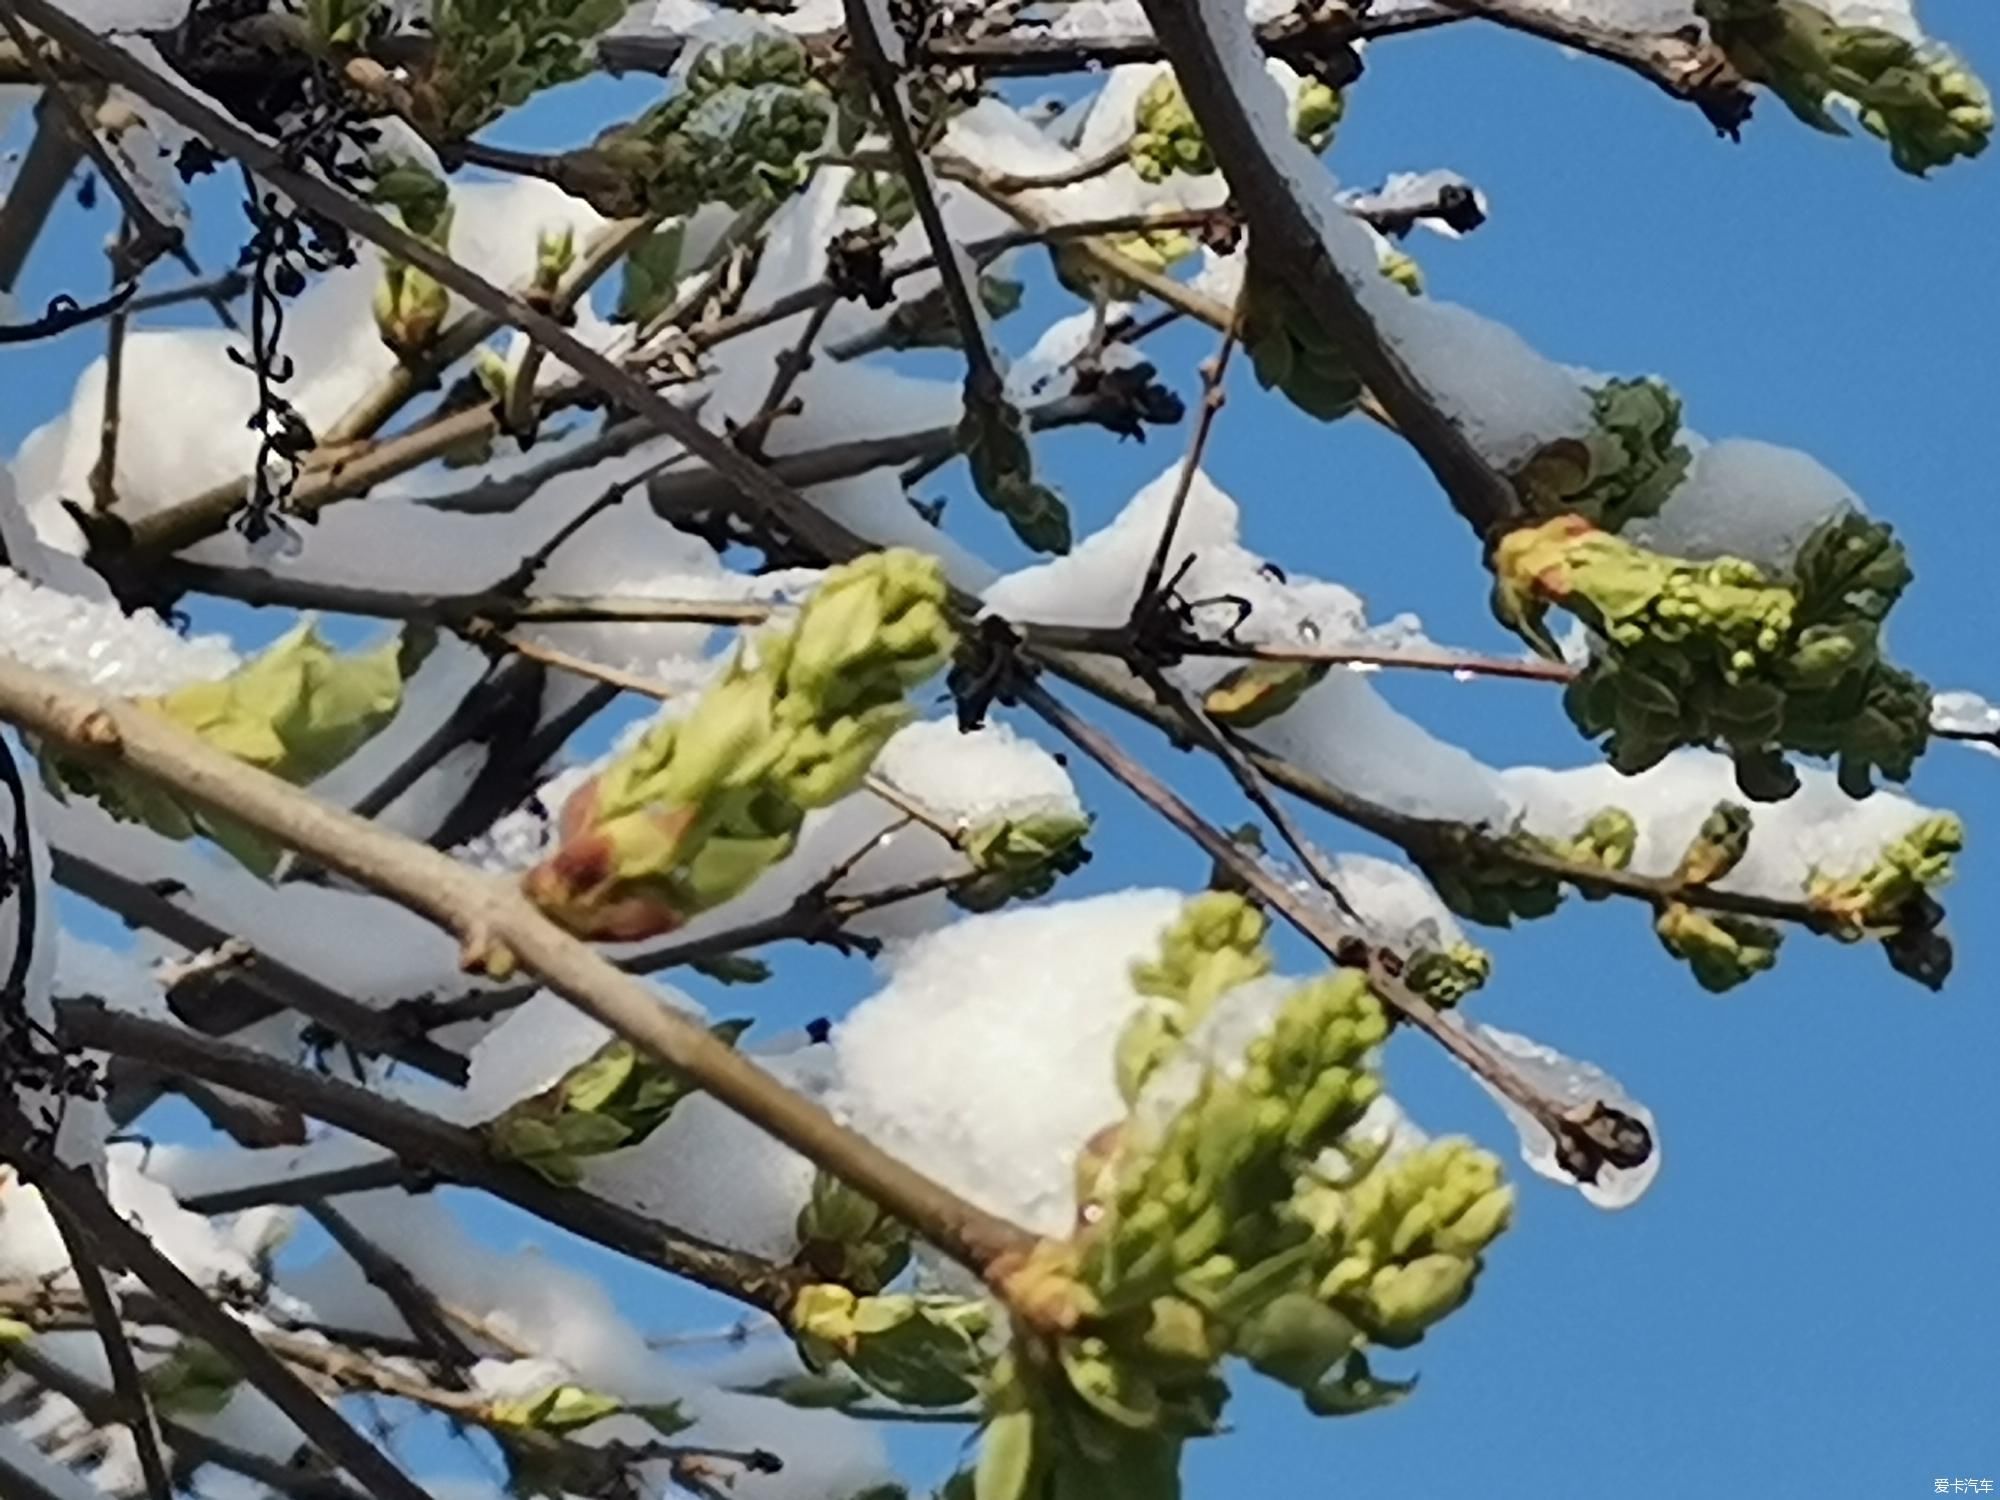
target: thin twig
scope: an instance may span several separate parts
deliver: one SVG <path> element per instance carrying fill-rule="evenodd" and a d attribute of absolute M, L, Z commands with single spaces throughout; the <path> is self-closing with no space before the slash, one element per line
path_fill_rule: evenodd
<path fill-rule="evenodd" d="M 1564 684 L 1574 681 L 1580 669 L 1568 663 L 1528 657 L 1514 658 L 1427 647 L 1358 648 L 1212 638 L 1171 630 L 1152 638 L 1159 648 L 1176 655 L 1340 666 L 1360 673 L 1386 669 L 1449 674 L 1461 680 L 1484 677 Z M 1141 645 L 1130 626 L 1096 627 L 1009 621 L 1025 640 L 1037 645 L 1123 657 Z"/>
<path fill-rule="evenodd" d="M 904 106 L 901 70 L 888 51 L 892 43 L 900 54 L 901 40 L 877 35 L 870 0 L 844 0 L 849 35 L 871 87 L 900 172 L 904 178 L 937 265 L 967 368 L 966 387 L 968 407 L 999 402 L 1005 386 L 987 341 L 985 322 L 975 291 L 967 279 L 961 248 L 953 241 L 939 205 L 928 164 L 915 139 Z"/>
<path fill-rule="evenodd" d="M 651 1218 L 584 1191 L 556 1187 L 529 1170 L 493 1157 L 478 1134 L 370 1090 L 300 1068 L 249 1048 L 110 1009 L 95 1001 L 60 1001 L 57 1013 L 62 1034 L 77 1046 L 118 1055 L 138 1055 L 254 1097 L 279 1100 L 396 1154 L 407 1166 L 390 1170 L 391 1183 L 408 1171 L 477 1188 L 575 1234 L 763 1310 L 782 1316 L 801 1280 L 791 1269 L 678 1232 Z M 314 1198 L 331 1196 L 334 1190 L 319 1182 L 311 1184 Z M 367 1176 L 362 1183 L 387 1185 Z"/>
<path fill-rule="evenodd" d="M 182 248 L 182 232 L 161 222 L 125 176 L 45 57 L 40 46 L 21 22 L 23 12 L 32 17 L 35 11 L 15 4 L 15 0 L 0 0 L 0 24 L 39 78 L 48 96 L 53 99 L 67 129 L 71 130 L 122 207 L 131 232 L 113 253 L 113 263 L 119 282 L 132 281 L 159 256 Z"/>
<path fill-rule="evenodd" d="M 174 985 L 168 999 L 178 1012 L 195 1015 L 217 1032 L 233 1032 L 286 1008 L 295 1011 L 363 1051 L 390 1056 L 444 1081 L 462 1084 L 468 1075 L 464 1057 L 427 1039 L 403 1034 L 380 1012 L 251 947 L 148 883 L 133 880 L 86 856 L 57 845 L 50 850 L 56 882 L 130 922 L 142 925 L 193 953 L 207 952 L 235 942 L 240 949 L 225 966 L 187 976 Z"/>
<path fill-rule="evenodd" d="M 1381 950 L 1370 933 L 1344 927 L 1325 905 L 1310 901 L 1199 814 L 1178 794 L 1120 748 L 1110 737 L 1072 712 L 1036 681 L 1018 679 L 1010 688 L 1017 697 L 1180 831 L 1337 964 L 1366 966 L 1372 986 L 1389 1009 L 1440 1044 L 1476 1076 L 1527 1112 L 1555 1141 L 1566 1167 L 1582 1181 L 1593 1181 L 1601 1165 L 1635 1166 L 1649 1157 L 1652 1145 L 1641 1124 L 1600 1101 L 1587 1111 L 1568 1110 L 1546 1096 L 1465 1029 L 1447 1024 L 1436 1009 L 1381 964 Z"/>
<path fill-rule="evenodd" d="M 736 442 L 747 452 L 761 456 L 769 429 L 780 416 L 788 414 L 786 402 L 796 382 L 813 363 L 812 349 L 836 303 L 829 298 L 813 306 L 794 345 L 779 355 L 767 393 L 757 410 L 735 433 Z"/>
<path fill-rule="evenodd" d="M 129 316 L 129 306 L 112 310 L 107 327 L 106 361 L 100 420 L 99 452 L 88 477 L 88 487 L 94 508 L 100 513 L 111 511 L 116 502 L 116 474 L 123 395 L 124 356 Z"/>
<path fill-rule="evenodd" d="M 1277 276 L 1318 318 L 1359 377 L 1430 470 L 1455 507 L 1482 537 L 1517 515 L 1521 505 L 1512 487 L 1417 379 L 1378 328 L 1341 269 L 1332 262 L 1287 170 L 1261 135 L 1249 101 L 1237 96 L 1226 54 L 1235 41 L 1222 33 L 1250 24 L 1239 15 L 1203 9 L 1198 0 L 1143 0 L 1149 20 L 1168 52 L 1202 132 L 1229 183 L 1259 261 L 1259 274 Z"/>
<path fill-rule="evenodd" d="M 360 1491 L 332 1475 L 320 1474 L 244 1450 L 167 1419 L 160 1420 L 161 1433 L 179 1460 L 190 1465 L 210 1464 L 246 1476 L 293 1500 L 366 1500 Z M 15 1345 L 8 1350 L 8 1361 L 38 1384 L 73 1402 L 86 1418 L 101 1426 L 119 1421 L 119 1397 L 79 1377 L 67 1367 L 29 1346 Z M 29 1310 L 10 1304 L 9 1315 L 18 1316 Z"/>
<path fill-rule="evenodd" d="M 318 1398 L 291 1369 L 264 1348 L 252 1331 L 215 1305 L 204 1291 L 120 1215 L 89 1176 L 46 1160 L 27 1119 L 9 1104 L 0 1119 L 0 1130 L 7 1138 L 7 1155 L 18 1171 L 78 1224 L 107 1258 L 134 1274 L 163 1302 L 186 1334 L 210 1344 L 337 1466 L 344 1469 L 381 1500 L 430 1500 L 427 1495 L 335 1410 Z"/>
<path fill-rule="evenodd" d="M 524 332 L 587 381 L 654 422 L 782 524 L 803 543 L 832 559 L 855 555 L 856 540 L 779 479 L 718 434 L 539 311 L 320 179 L 290 170 L 276 150 L 169 79 L 99 37 L 49 0 L 8 0 L 26 16 L 109 78 L 157 107 L 312 212 L 318 213 L 432 277 L 439 285 Z M 155 536 L 149 550 L 172 550 L 199 537 L 182 535 L 170 542 Z"/>
<path fill-rule="evenodd" d="M 547 310 L 551 317 L 567 324 L 578 302 L 603 275 L 658 225 L 658 218 L 638 218 L 613 222 L 608 231 L 596 237 L 550 299 Z M 523 439 L 534 432 L 535 411 L 534 394 L 544 356 L 543 347 L 530 343 L 515 374 L 502 410 L 503 429 Z"/>
<path fill-rule="evenodd" d="M 457 933 L 467 969 L 497 974 L 517 966 L 654 1058 L 680 1070 L 715 1099 L 905 1220 L 940 1249 L 976 1270 L 1028 1249 L 1033 1237 L 1014 1223 L 979 1208 L 836 1121 L 823 1107 L 785 1085 L 696 1022 L 660 1004 L 654 991 L 551 922 L 518 888 L 346 812 L 324 805 L 294 786 L 242 764 L 157 714 L 74 687 L 58 678 L 0 658 L 0 716 L 91 763 L 110 764 L 172 789 L 199 806 L 213 808 Z"/>
<path fill-rule="evenodd" d="M 101 1344 L 120 1409 L 119 1420 L 131 1432 L 149 1500 L 172 1500 L 173 1485 L 160 1450 L 160 1435 L 153 1406 L 146 1391 L 117 1305 L 112 1297 L 89 1241 L 77 1220 L 57 1200 L 53 1216 Z"/>
<path fill-rule="evenodd" d="M 1202 398 L 1181 468 L 1134 606 L 1134 626 L 1139 627 L 1160 608 L 1160 590 L 1179 522 L 1207 445 L 1226 398 L 1225 385 L 1228 364 L 1238 338 L 1238 317 L 1232 317 L 1224 330 L 1217 353 L 1201 366 Z"/>
<path fill-rule="evenodd" d="M 1642 77 L 1678 100 L 1694 103 L 1719 133 L 1735 137 L 1751 114 L 1753 99 L 1745 81 L 1710 37 L 1692 27 L 1670 33 L 1638 32 L 1593 21 L 1587 13 L 1557 12 L 1518 0 L 1437 0 L 1444 7 L 1614 63 Z"/>
<path fill-rule="evenodd" d="M 308 1204 L 308 1213 L 359 1268 L 370 1284 L 383 1293 L 418 1341 L 438 1363 L 448 1382 L 463 1390 L 467 1384 L 466 1373 L 478 1358 L 442 1314 L 436 1299 L 403 1264 L 360 1231 L 345 1215 L 324 1201 Z"/>
<path fill-rule="evenodd" d="M 434 344 L 417 357 L 401 361 L 319 435 L 321 449 L 338 449 L 375 434 L 418 392 L 436 384 L 443 372 L 504 326 L 504 320 L 483 309 L 474 308 L 445 325 Z M 586 244 L 584 252 L 558 289 L 558 298 L 568 295 L 571 286 L 588 278 L 585 286 L 599 278 L 615 259 L 605 260 L 607 248 L 621 243 L 630 221 L 615 221 L 600 228 Z"/>

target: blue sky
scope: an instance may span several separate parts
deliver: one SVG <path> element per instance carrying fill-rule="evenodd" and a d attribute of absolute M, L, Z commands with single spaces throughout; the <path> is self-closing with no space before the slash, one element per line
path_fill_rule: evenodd
<path fill-rule="evenodd" d="M 1919 768 L 1917 796 L 1965 815 L 1972 842 L 1948 897 L 1959 967 L 1942 997 L 1893 975 L 1877 951 L 1792 936 L 1777 971 L 1722 999 L 1705 995 L 1659 951 L 1642 913 L 1626 904 L 1582 905 L 1491 943 L 1499 966 L 1478 1013 L 1600 1062 L 1658 1114 L 1666 1166 L 1648 1198 L 1615 1216 L 1531 1177 L 1472 1304 L 1385 1370 L 1423 1373 L 1419 1394 L 1396 1410 L 1338 1423 L 1314 1422 L 1285 1394 L 1240 1381 L 1233 1434 L 1191 1452 L 1188 1492 L 1522 1497 L 1881 1496 L 1932 1494 L 1937 1478 L 2000 1478 L 2000 1280 L 1996 1280 L 1995 939 L 2000 763 L 1947 744 Z M 1895 172 L 1877 142 L 1817 137 L 1765 99 L 1741 146 L 1715 139 L 1698 115 L 1626 75 L 1510 35 L 1468 25 L 1374 48 L 1330 161 L 1343 180 L 1368 184 L 1390 170 L 1453 166 L 1487 190 L 1493 221 L 1462 245 L 1415 239 L 1433 290 L 1511 323 L 1551 357 L 1618 373 L 1659 372 L 1681 391 L 1694 427 L 1805 447 L 1846 479 L 1906 538 L 1918 577 L 1894 624 L 1897 655 L 1936 683 L 2000 691 L 1989 608 L 2000 529 L 1989 437 L 2000 392 L 2000 292 L 1991 276 L 2000 228 L 1999 155 L 1916 181 Z M 1363 424 L 1319 428 L 1276 402 L 1238 399 L 1220 424 L 1209 467 L 1245 508 L 1248 543 L 1302 570 L 1350 583 L 1380 616 L 1414 609 L 1438 639 L 1499 647 L 1475 545 L 1406 450 Z M 1528 685 L 1389 682 L 1397 701 L 1493 760 L 1586 760 L 1552 692 Z M 1077 772 L 1102 827 L 1076 892 L 1205 876 L 1201 856 L 1137 819 L 1123 790 Z M 1177 433 L 1140 448 L 1069 436 L 1049 447 L 1084 530 L 1103 522 L 1179 449 Z M 1391 1051 L 1391 1084 L 1424 1124 L 1511 1148 L 1504 1122 L 1439 1058 L 1406 1037 Z M 860 969 L 813 956 L 786 961 L 777 984 L 720 1002 L 783 1026 L 867 991 Z M 10 359 L 0 436 L 12 447 L 99 346 L 84 333 Z M 726 1322 L 728 1312 L 589 1253 L 648 1327 Z M 2000 11 L 1978 0 L 1930 0 L 1927 25 L 2000 76 Z M 59 289 L 88 232 L 70 212 L 33 267 L 29 300 Z M 1221 778 L 1160 757 L 1220 817 L 1239 815 Z M 1192 332 L 1160 340 L 1162 367 L 1185 373 L 1210 345 Z M 937 1438 L 908 1444 L 918 1479 L 939 1477 L 946 1453 Z M 1334 848 L 1370 845 L 1328 824 L 1317 835 Z M 498 1237 L 527 1233 L 515 1220 L 480 1211 Z"/>

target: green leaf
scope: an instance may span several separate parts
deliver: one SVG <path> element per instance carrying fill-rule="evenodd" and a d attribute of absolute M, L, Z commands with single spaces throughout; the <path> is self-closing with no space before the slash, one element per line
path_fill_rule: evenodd
<path fill-rule="evenodd" d="M 450 211 L 450 193 L 448 184 L 421 165 L 410 160 L 378 157 L 372 162 L 377 176 L 368 194 L 369 201 L 395 208 L 411 233 L 421 238 L 432 239 L 447 222 Z"/>
<path fill-rule="evenodd" d="M 657 1404 L 641 1404 L 629 1406 L 626 1410 L 645 1421 L 662 1437 L 672 1437 L 686 1430 L 694 1424 L 694 1419 L 686 1415 L 679 1401 Z"/>
<path fill-rule="evenodd" d="M 1030 1484 L 1036 1468 L 1036 1423 L 1033 1411 L 1025 1407 L 1000 1413 L 988 1422 L 982 1432 L 978 1459 L 974 1471 L 974 1500 L 1030 1500 Z"/>
<path fill-rule="evenodd" d="M 306 784 L 331 771 L 390 721 L 400 707 L 404 678 L 420 663 L 435 637 L 426 631 L 388 640 L 377 648 L 345 655 L 333 651 L 308 621 L 223 679 L 189 684 L 163 696 L 137 700 L 141 707 L 164 716 L 222 752 L 295 784 Z M 136 774 L 110 765 L 85 763 L 47 747 L 42 751 L 44 777 L 53 785 L 93 797 L 113 818 L 141 823 L 170 839 L 208 836 L 254 872 L 268 876 L 282 852 L 277 845 L 225 814 L 187 803 Z"/>
<path fill-rule="evenodd" d="M 958 430 L 958 444 L 966 454 L 975 490 L 988 505 L 1002 514 L 1023 542 L 1039 552 L 1067 554 L 1072 540 L 1068 509 L 1056 492 L 1034 480 L 1031 453 L 1021 413 L 1004 399 L 974 400 L 969 389 L 965 413 Z"/>
<path fill-rule="evenodd" d="M 576 1431 L 627 1409 L 615 1398 L 571 1384 L 558 1384 L 524 1397 L 497 1400 L 489 1405 L 485 1413 L 487 1422 L 494 1427 L 560 1434 Z"/>
<path fill-rule="evenodd" d="M 627 255 L 620 294 L 613 317 L 614 322 L 646 323 L 670 306 L 677 289 L 685 235 L 685 220 L 677 220 L 649 236 Z"/>
<path fill-rule="evenodd" d="M 781 1377 L 750 1388 L 748 1393 L 782 1401 L 787 1404 L 805 1409 L 839 1409 L 855 1405 L 869 1398 L 869 1388 L 851 1376 L 839 1371 L 808 1373 Z"/>

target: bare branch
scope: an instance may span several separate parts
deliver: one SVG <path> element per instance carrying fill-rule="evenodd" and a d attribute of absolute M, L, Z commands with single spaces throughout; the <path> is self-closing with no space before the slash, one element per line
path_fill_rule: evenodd
<path fill-rule="evenodd" d="M 1711 40 L 1694 28 L 1667 34 L 1634 32 L 1597 23 L 1586 15 L 1573 12 L 1560 13 L 1520 0 L 1438 0 L 1439 4 L 1467 16 L 1477 17 L 1614 63 L 1646 79 L 1676 99 L 1694 103 L 1719 133 L 1735 138 L 1751 114 L 1753 98 L 1745 82 Z"/>
<path fill-rule="evenodd" d="M 160 1421 L 162 1434 L 178 1458 L 191 1465 L 211 1464 L 251 1478 L 294 1500 L 365 1500 L 361 1492 L 336 1477 L 296 1467 L 236 1447 L 169 1420 Z M 118 1398 L 27 1346 L 15 1346 L 8 1350 L 8 1360 L 33 1381 L 73 1402 L 86 1418 L 102 1426 L 120 1421 Z M 8 1315 L 17 1316 L 30 1310 L 10 1303 Z"/>
<path fill-rule="evenodd" d="M 323 1201 L 307 1205 L 309 1214 L 359 1267 L 370 1284 L 383 1293 L 421 1345 L 425 1346 L 442 1368 L 448 1383 L 464 1388 L 466 1372 L 477 1358 L 440 1310 L 436 1299 L 403 1265 L 355 1227 L 347 1217 Z"/>
<path fill-rule="evenodd" d="M 972 1204 L 838 1123 L 822 1107 L 785 1086 L 703 1027 L 660 1004 L 652 991 L 544 917 L 518 889 L 341 810 L 325 806 L 289 784 L 245 766 L 162 718 L 133 705 L 116 704 L 10 661 L 0 661 L 0 715 L 90 761 L 109 761 L 168 786 L 202 806 L 227 810 L 230 817 L 427 917 L 460 936 L 467 966 L 489 972 L 518 964 L 641 1050 L 681 1071 L 727 1106 L 902 1218 L 949 1255 L 978 1270 L 1030 1242 L 1027 1231 Z"/>
<path fill-rule="evenodd" d="M 1251 233 L 1263 274 L 1280 276 L 1300 301 L 1313 308 L 1353 369 L 1429 468 L 1460 513 L 1482 537 L 1519 514 L 1519 502 L 1510 483 L 1492 467 L 1424 389 L 1385 340 L 1339 269 L 1331 263 L 1283 168 L 1265 148 L 1246 101 L 1237 97 L 1230 67 L 1197 0 L 1144 0 L 1147 14 L 1172 59 L 1189 102 Z"/>
<path fill-rule="evenodd" d="M 290 170 L 275 150 L 173 82 L 98 37 L 48 0 L 7 0 L 109 79 L 124 85 L 312 211 L 322 215 L 422 271 L 475 306 L 521 330 L 588 381 L 658 425 L 808 544 L 830 557 L 853 555 L 854 541 L 784 483 L 706 426 L 518 297 L 505 292 L 445 254 L 318 179 Z M 199 537 L 146 537 L 147 550 L 173 550 Z"/>
<path fill-rule="evenodd" d="M 1399 980 L 1402 955 L 1391 954 L 1395 968 L 1383 964 L 1383 951 L 1370 931 L 1345 924 L 1326 907 L 1310 902 L 1214 826 L 1106 735 L 1070 711 L 1037 682 L 1019 680 L 1011 686 L 1014 694 L 1180 831 L 1338 965 L 1366 968 L 1373 989 L 1388 1007 L 1446 1049 L 1480 1079 L 1525 1110 L 1558 1144 L 1559 1160 L 1580 1181 L 1593 1182 L 1602 1166 L 1632 1167 L 1645 1162 L 1653 1146 L 1642 1124 L 1601 1101 L 1586 1111 L 1569 1110 L 1543 1094 L 1465 1029 L 1446 1024 L 1436 1009 Z"/>
<path fill-rule="evenodd" d="M 109 1009 L 96 1001 L 59 1001 L 58 1020 L 64 1036 L 79 1047 L 142 1058 L 257 1098 L 280 1100 L 396 1154 L 406 1166 L 359 1179 L 369 1187 L 389 1185 L 407 1170 L 477 1188 L 575 1234 L 781 1317 L 801 1283 L 793 1270 L 674 1231 L 655 1220 L 585 1192 L 555 1187 L 529 1170 L 492 1158 L 479 1135 L 412 1107 L 241 1046 Z M 323 1182 L 314 1182 L 312 1198 L 333 1194 Z"/>
<path fill-rule="evenodd" d="M 122 207 L 131 232 L 113 251 L 113 267 L 120 282 L 133 280 L 160 255 L 180 250 L 184 242 L 180 231 L 161 222 L 125 176 L 21 21 L 23 9 L 11 0 L 0 0 L 0 23 L 44 87 L 46 97 L 53 99 L 64 128 L 70 129 Z"/>
<path fill-rule="evenodd" d="M 51 91 L 44 89 L 34 112 L 35 133 L 0 205 L 0 291 L 14 292 L 28 257 L 84 156 L 80 142 L 58 117 L 59 106 Z"/>
<path fill-rule="evenodd" d="M 6 1155 L 20 1173 L 76 1222 L 108 1259 L 130 1271 L 162 1300 L 184 1332 L 213 1346 L 334 1462 L 382 1500 L 430 1500 L 383 1453 L 312 1392 L 289 1368 L 267 1351 L 250 1330 L 213 1303 L 206 1292 L 154 1247 L 146 1235 L 129 1225 L 86 1175 L 48 1160 L 27 1119 L 11 1106 L 0 1120 L 0 1133 L 6 1137 Z"/>
<path fill-rule="evenodd" d="M 161 1453 L 157 1418 L 145 1389 L 118 1307 L 111 1295 L 90 1243 L 78 1221 L 56 1200 L 54 1218 L 76 1278 L 99 1337 L 113 1381 L 118 1413 L 116 1420 L 131 1432 L 149 1500 L 172 1500 L 173 1485 Z"/>
<path fill-rule="evenodd" d="M 887 50 L 892 41 L 900 53 L 901 40 L 877 36 L 868 0 L 844 0 L 849 35 L 876 100 L 900 172 L 904 178 L 939 271 L 967 367 L 966 387 L 968 404 L 992 404 L 1002 398 L 1003 382 L 987 341 L 984 318 L 966 273 L 961 248 L 952 240 L 937 199 L 928 164 L 913 135 L 905 109 L 900 69 Z"/>
<path fill-rule="evenodd" d="M 325 985 L 312 976 L 261 953 L 148 884 L 131 879 L 87 857 L 57 846 L 51 849 L 53 872 L 57 882 L 129 921 L 147 927 L 192 952 L 214 950 L 235 942 L 240 949 L 227 964 L 187 976 L 172 987 L 168 999 L 177 1012 L 198 1018 L 203 1029 L 221 1033 L 236 1031 L 283 1009 L 292 1009 L 364 1052 L 392 1057 L 444 1081 L 462 1084 L 469 1074 L 465 1058 L 446 1047 L 397 1027 L 389 1016 Z"/>

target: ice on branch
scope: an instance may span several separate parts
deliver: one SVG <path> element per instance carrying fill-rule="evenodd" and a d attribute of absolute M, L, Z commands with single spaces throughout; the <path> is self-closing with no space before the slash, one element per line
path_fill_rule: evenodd
<path fill-rule="evenodd" d="M 1931 724 L 1934 732 L 1966 740 L 1975 748 L 1993 755 L 2000 755 L 2000 708 L 1978 694 L 1961 689 L 1934 694 Z"/>
<path fill-rule="evenodd" d="M 1663 1159 L 1653 1112 L 1629 1096 L 1617 1082 L 1591 1063 L 1576 1061 L 1533 1039 L 1480 1023 L 1468 1027 L 1470 1033 L 1502 1056 L 1530 1085 L 1565 1107 L 1589 1107 L 1600 1101 L 1643 1123 L 1653 1144 L 1644 1162 L 1634 1169 L 1602 1165 L 1595 1183 L 1579 1183 L 1558 1164 L 1557 1143 L 1541 1125 L 1516 1103 L 1481 1080 L 1481 1084 L 1514 1125 L 1520 1139 L 1522 1160 L 1541 1176 L 1576 1188 L 1588 1202 L 1605 1209 L 1626 1208 L 1644 1194 L 1657 1175 Z"/>

